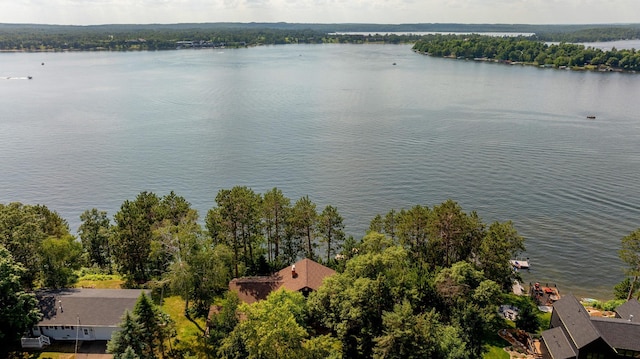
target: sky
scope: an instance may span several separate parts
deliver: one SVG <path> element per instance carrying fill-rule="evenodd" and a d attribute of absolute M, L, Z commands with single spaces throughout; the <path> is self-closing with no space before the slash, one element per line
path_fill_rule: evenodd
<path fill-rule="evenodd" d="M 372 23 L 391 24 L 414 23 L 475 23 L 528 24 L 571 24 L 640 23 L 640 0 L 0 0 L 0 23 L 25 23 L 83 25 L 106 24 L 191 23 L 218 22 L 278 22 L 301 23 Z"/>

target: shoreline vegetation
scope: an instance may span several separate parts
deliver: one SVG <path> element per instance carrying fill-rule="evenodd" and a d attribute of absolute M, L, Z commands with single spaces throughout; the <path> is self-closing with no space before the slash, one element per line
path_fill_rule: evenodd
<path fill-rule="evenodd" d="M 0 24 L 0 52 L 67 52 L 90 51 L 152 51 L 186 49 L 225 48 L 241 48 L 265 45 L 346 43 L 351 44 L 415 44 L 412 48 L 414 52 L 436 57 L 561 69 L 635 73 L 640 70 L 640 53 L 634 49 L 612 49 L 608 51 L 583 45 L 576 42 L 599 42 L 640 39 L 640 24 L 618 25 L 522 25 L 480 24 L 408 24 L 394 25 L 372 24 L 300 24 L 278 23 L 205 23 L 203 24 L 103 25 L 81 26 L 21 24 Z"/>
<path fill-rule="evenodd" d="M 640 53 L 634 49 L 624 49 L 618 50 L 614 47 L 608 51 L 579 44 L 567 43 L 549 43 L 537 40 L 533 37 L 518 36 L 514 37 L 499 37 L 473 34 L 469 35 L 445 35 L 437 34 L 425 36 L 414 44 L 413 51 L 429 56 L 517 65 L 526 65 L 549 68 L 576 70 L 582 71 L 587 70 L 606 72 L 629 72 L 634 73 L 640 70 Z"/>

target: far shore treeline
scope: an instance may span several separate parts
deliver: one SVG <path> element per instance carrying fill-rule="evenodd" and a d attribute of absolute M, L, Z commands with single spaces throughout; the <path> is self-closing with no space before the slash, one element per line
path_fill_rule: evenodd
<path fill-rule="evenodd" d="M 374 215 L 363 238 L 345 237 L 342 217 L 336 207 L 329 205 L 320 210 L 308 195 L 293 201 L 275 187 L 262 195 L 243 185 L 219 190 L 202 226 L 198 213 L 186 199 L 172 192 L 163 196 L 143 191 L 134 199 L 126 200 L 112 217 L 97 208 L 87 209 L 80 217 L 78 238 L 71 234 L 67 221 L 43 204 L 0 203 L 0 352 L 19 347 L 19 337 L 41 319 L 33 290 L 73 287 L 81 273 L 122 278 L 123 288 L 149 288 L 161 298 L 179 298 L 184 308 L 179 316 L 170 318 L 142 295 L 131 314 L 124 315 L 121 330 L 107 346 L 116 358 L 422 358 L 463 359 L 482 358 L 487 351 L 504 346 L 496 331 L 511 326 L 533 333 L 540 331 L 542 315 L 530 297 L 511 294 L 512 285 L 519 277 L 508 261 L 525 250 L 524 241 L 510 221 L 485 224 L 475 211 L 466 212 L 452 199 L 430 207 L 421 205 Z M 302 258 L 309 258 L 337 270 L 305 299 L 301 293 L 278 290 L 255 304 L 240 304 L 237 295 L 227 289 L 230 279 L 242 276 L 270 275 Z M 630 298 L 637 289 L 640 272 L 640 229 L 622 239 L 621 259 L 629 265 L 626 279 L 616 289 L 618 297 Z M 513 323 L 497 313 L 501 303 L 518 306 L 519 316 Z"/>
<path fill-rule="evenodd" d="M 116 51 L 169 50 L 188 47 L 238 47 L 280 44 L 357 43 L 412 43 L 422 38 L 422 34 L 431 32 L 450 33 L 487 33 L 534 34 L 531 39 L 537 41 L 572 42 L 605 41 L 640 38 L 640 24 L 544 25 L 512 24 L 317 24 L 291 23 L 197 23 L 193 24 L 139 24 L 74 26 L 68 25 L 0 24 L 0 51 Z"/>

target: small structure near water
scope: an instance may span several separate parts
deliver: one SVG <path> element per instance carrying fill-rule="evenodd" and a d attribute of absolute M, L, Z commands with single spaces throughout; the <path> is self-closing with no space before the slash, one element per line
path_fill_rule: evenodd
<path fill-rule="evenodd" d="M 529 269 L 530 265 L 529 264 L 529 258 L 525 259 L 527 260 L 521 260 L 517 259 L 509 260 L 510 264 L 512 265 L 515 270 L 522 269 Z"/>
<path fill-rule="evenodd" d="M 550 311 L 554 303 L 560 299 L 560 295 L 559 290 L 555 284 L 551 287 L 547 282 L 545 286 L 543 286 L 538 282 L 534 283 L 529 283 L 529 294 L 538 306 L 540 310 L 545 311 Z"/>

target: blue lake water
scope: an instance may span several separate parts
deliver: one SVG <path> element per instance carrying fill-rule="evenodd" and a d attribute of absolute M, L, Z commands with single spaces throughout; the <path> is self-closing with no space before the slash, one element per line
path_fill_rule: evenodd
<path fill-rule="evenodd" d="M 163 195 L 172 190 L 188 199 L 203 217 L 210 208 L 219 189 L 243 184 L 261 193 L 278 186 L 293 201 L 306 194 L 321 208 L 329 204 L 339 207 L 350 234 L 361 238 L 373 215 L 418 204 L 432 206 L 452 197 L 467 211 L 475 210 L 487 222 L 512 220 L 526 241 L 533 268 L 524 279 L 558 284 L 562 293 L 609 298 L 612 286 L 623 278 L 622 265 L 617 256 L 621 238 L 640 226 L 640 75 L 611 73 L 576 72 L 433 58 L 413 53 L 408 45 L 289 45 L 240 49 L 113 53 L 0 53 L 0 202 L 42 203 L 59 212 L 76 231 L 82 211 L 95 207 L 114 215 L 123 201 L 145 190 Z"/>

